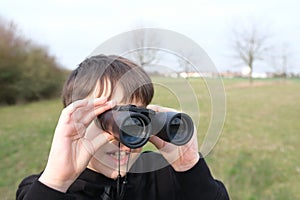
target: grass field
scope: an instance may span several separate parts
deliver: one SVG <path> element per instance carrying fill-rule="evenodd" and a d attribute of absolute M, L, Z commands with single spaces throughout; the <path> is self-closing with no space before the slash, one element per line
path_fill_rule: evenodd
<path fill-rule="evenodd" d="M 247 80 L 241 79 L 225 79 L 224 84 L 226 96 L 226 115 L 224 127 L 217 143 L 213 150 L 205 157 L 215 177 L 222 180 L 228 189 L 231 199 L 240 199 L 247 200 L 264 199 L 277 200 L 300 199 L 300 155 L 299 151 L 300 133 L 300 80 L 255 80 L 253 84 L 249 85 Z M 51 142 L 52 134 L 62 107 L 60 100 L 56 99 L 29 104 L 6 107 L 0 107 L 0 188 L 1 200 L 15 200 L 15 192 L 19 183 L 25 176 L 39 172 L 44 168 Z M 156 94 L 153 102 L 169 107 L 182 108 L 197 119 L 199 112 L 194 106 L 187 86 L 176 79 L 163 79 L 155 78 L 156 88 Z M 212 107 L 210 96 L 204 81 L 200 79 L 191 79 L 187 82 L 193 89 L 200 112 L 200 120 L 198 126 L 199 147 L 201 146 L 210 123 Z M 175 90 L 180 91 L 181 98 L 176 94 Z M 173 91 L 166 88 L 173 87 Z M 145 148 L 152 148 L 150 145 Z"/>

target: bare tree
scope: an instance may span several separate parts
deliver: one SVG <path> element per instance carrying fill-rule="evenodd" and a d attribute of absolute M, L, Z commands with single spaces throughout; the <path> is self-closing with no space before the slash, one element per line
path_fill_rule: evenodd
<path fill-rule="evenodd" d="M 274 52 L 270 57 L 272 66 L 274 67 L 276 71 L 276 75 L 283 78 L 287 78 L 288 73 L 288 69 L 291 68 L 291 60 L 292 54 L 290 46 L 288 43 L 282 43 L 282 44 L 276 47 L 273 52 Z"/>
<path fill-rule="evenodd" d="M 179 66 L 179 68 L 183 71 L 181 72 L 185 73 L 185 78 L 188 79 L 190 75 L 190 74 L 188 73 L 193 72 L 193 67 L 190 60 L 187 59 L 190 59 L 192 57 L 192 53 L 190 52 L 181 52 L 181 56 L 184 56 L 182 57 L 178 56 L 177 58 L 177 62 Z"/>
<path fill-rule="evenodd" d="M 152 29 L 144 28 L 138 28 L 140 29 L 136 29 L 133 33 L 132 40 L 129 44 L 129 48 L 131 51 L 131 56 L 135 61 L 138 64 L 142 67 L 148 66 L 157 62 L 159 58 L 158 57 L 159 49 L 157 48 L 159 43 L 158 37 L 153 33 L 156 33 L 150 30 Z"/>
<path fill-rule="evenodd" d="M 232 46 L 233 50 L 234 58 L 239 60 L 248 67 L 249 67 L 249 78 L 250 84 L 252 81 L 252 75 L 255 61 L 263 60 L 267 56 L 267 52 L 270 48 L 269 42 L 270 34 L 264 33 L 262 29 L 257 25 L 259 24 L 252 23 L 252 24 L 245 28 L 240 27 L 242 26 L 237 26 L 233 29 L 233 33 Z"/>

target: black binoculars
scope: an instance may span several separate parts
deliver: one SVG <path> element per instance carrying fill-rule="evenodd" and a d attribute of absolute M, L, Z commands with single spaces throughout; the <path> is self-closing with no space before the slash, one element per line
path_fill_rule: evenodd
<path fill-rule="evenodd" d="M 164 140 L 165 141 L 172 143 L 178 146 L 186 144 L 190 140 L 193 135 L 194 129 L 193 121 L 188 115 L 184 113 L 172 112 L 156 112 L 150 109 L 139 107 L 134 106 L 136 105 L 125 105 L 123 106 L 117 106 L 103 113 L 96 118 L 98 118 L 97 122 L 102 129 L 107 132 L 115 136 L 121 143 L 130 148 L 133 149 L 141 147 L 146 144 L 150 136 L 155 135 Z"/>

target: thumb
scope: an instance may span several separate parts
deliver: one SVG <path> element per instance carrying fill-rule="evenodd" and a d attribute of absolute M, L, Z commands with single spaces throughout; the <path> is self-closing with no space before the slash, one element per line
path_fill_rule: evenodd
<path fill-rule="evenodd" d="M 98 150 L 102 146 L 112 140 L 113 140 L 114 137 L 110 134 L 104 131 L 99 134 L 98 134 L 93 138 L 91 139 L 90 137 L 89 139 L 85 138 L 84 137 L 84 142 L 83 144 L 85 149 L 91 156 L 95 154 Z"/>
<path fill-rule="evenodd" d="M 103 132 L 99 134 L 91 140 L 91 142 L 93 146 L 94 150 L 93 154 L 102 146 L 110 141 L 114 139 L 114 136 L 108 133 L 103 131 Z"/>
<path fill-rule="evenodd" d="M 165 141 L 154 135 L 150 137 L 149 140 L 158 150 L 164 147 L 166 143 Z"/>

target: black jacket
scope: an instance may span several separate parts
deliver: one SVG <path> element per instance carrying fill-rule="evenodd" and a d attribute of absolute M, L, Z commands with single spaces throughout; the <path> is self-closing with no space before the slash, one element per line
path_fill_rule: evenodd
<path fill-rule="evenodd" d="M 227 192 L 224 186 L 220 181 L 213 179 L 209 170 L 203 158 L 201 158 L 197 164 L 191 169 L 185 172 L 176 172 L 170 165 L 158 170 L 142 173 L 136 173 L 128 172 L 123 190 L 124 194 L 124 200 L 196 200 L 200 199 L 207 200 L 225 200 L 229 199 Z M 33 175 L 26 178 L 21 182 L 17 191 L 17 200 L 64 200 L 68 199 L 85 200 L 113 200 L 117 199 L 117 180 L 113 180 L 91 170 L 86 169 L 71 186 L 67 192 L 68 193 L 62 193 L 52 189 L 44 185 L 37 180 L 40 175 Z M 160 154 L 154 153 L 143 153 L 133 167 L 150 166 L 148 165 L 154 162 L 166 162 Z M 121 184 L 119 188 L 123 188 Z M 124 181 L 124 176 L 121 181 Z M 142 159 L 146 157 L 148 159 Z"/>

